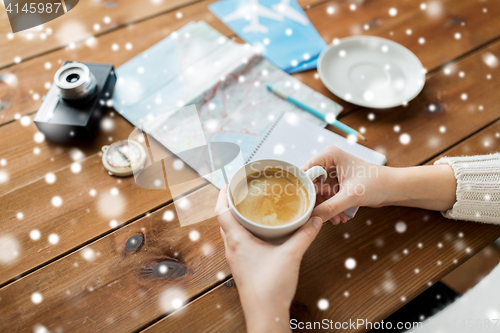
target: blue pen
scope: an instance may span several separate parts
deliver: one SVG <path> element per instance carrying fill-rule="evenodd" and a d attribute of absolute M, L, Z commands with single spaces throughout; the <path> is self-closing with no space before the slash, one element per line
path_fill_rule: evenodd
<path fill-rule="evenodd" d="M 337 120 L 332 113 L 332 119 L 326 119 L 330 116 L 326 116 L 322 113 L 299 101 L 290 96 L 287 95 L 283 92 L 276 89 L 269 85 L 267 85 L 267 89 L 271 92 L 284 99 L 295 105 L 300 108 L 306 111 L 341 130 L 348 134 L 353 135 L 362 140 L 367 141 L 366 138 L 357 131 L 346 125 Z"/>

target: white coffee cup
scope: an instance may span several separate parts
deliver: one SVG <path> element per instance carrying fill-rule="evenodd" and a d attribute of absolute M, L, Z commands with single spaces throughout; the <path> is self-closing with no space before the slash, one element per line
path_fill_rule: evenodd
<path fill-rule="evenodd" d="M 227 193 L 230 210 L 235 218 L 246 228 L 255 235 L 260 238 L 274 243 L 278 243 L 286 239 L 296 230 L 306 223 L 310 217 L 312 213 L 316 199 L 316 192 L 313 181 L 317 179 L 324 181 L 327 177 L 326 171 L 321 167 L 315 166 L 305 172 L 298 167 L 285 161 L 269 159 L 252 161 L 238 169 L 230 179 Z M 241 181 L 246 180 L 247 175 L 258 171 L 262 171 L 269 168 L 276 169 L 282 169 L 297 177 L 307 191 L 309 198 L 309 203 L 307 211 L 299 219 L 283 225 L 273 226 L 262 225 L 252 221 L 243 216 L 236 208 L 233 201 L 231 193 L 236 189 L 236 187 Z"/>

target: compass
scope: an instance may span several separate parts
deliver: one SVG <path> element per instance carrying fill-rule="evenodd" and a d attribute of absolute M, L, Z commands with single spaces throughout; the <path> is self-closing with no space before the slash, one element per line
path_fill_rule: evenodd
<path fill-rule="evenodd" d="M 146 160 L 146 152 L 141 144 L 133 140 L 121 140 L 109 145 L 102 146 L 103 155 L 102 156 L 102 162 L 110 175 L 122 177 L 132 175 L 134 171 L 140 170 L 144 167 Z"/>

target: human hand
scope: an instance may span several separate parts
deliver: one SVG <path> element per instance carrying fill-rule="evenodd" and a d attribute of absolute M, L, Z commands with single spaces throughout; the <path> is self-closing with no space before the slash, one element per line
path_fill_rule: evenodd
<path fill-rule="evenodd" d="M 302 169 L 306 170 L 317 165 L 326 169 L 328 177 L 325 183 L 315 183 L 317 194 L 316 206 L 311 216 L 319 216 L 323 221 L 330 220 L 335 224 L 347 221 L 347 217 L 343 211 L 355 206 L 379 207 L 393 205 L 412 207 L 443 211 L 451 208 L 456 200 L 456 181 L 452 168 L 448 165 L 435 165 L 401 168 L 395 168 L 371 164 L 349 154 L 334 146 L 329 146 L 308 161 Z"/>
<path fill-rule="evenodd" d="M 246 320 L 248 332 L 290 332 L 289 323 L 289 309 L 297 287 L 300 264 L 303 255 L 318 233 L 323 222 L 318 218 L 311 219 L 299 229 L 282 245 L 273 245 L 256 238 L 236 220 L 229 210 L 227 196 L 227 185 L 220 192 L 216 208 L 216 212 L 221 229 L 221 235 L 224 241 L 226 258 L 237 286 Z"/>
<path fill-rule="evenodd" d="M 307 170 L 314 166 L 321 166 L 327 171 L 328 177 L 325 182 L 315 184 L 317 195 L 316 207 L 311 215 L 318 216 L 324 221 L 331 219 L 333 224 L 338 224 L 341 222 L 347 222 L 348 218 L 344 211 L 349 208 L 356 206 L 367 206 L 376 207 L 388 201 L 392 193 L 389 191 L 387 186 L 381 178 L 384 173 L 383 167 L 366 162 L 358 158 L 353 156 L 334 146 L 328 146 L 304 164 L 303 170 Z"/>

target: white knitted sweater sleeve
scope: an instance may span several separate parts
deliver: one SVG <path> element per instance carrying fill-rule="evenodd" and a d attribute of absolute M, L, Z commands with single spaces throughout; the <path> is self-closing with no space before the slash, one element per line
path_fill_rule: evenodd
<path fill-rule="evenodd" d="M 453 170 L 457 181 L 456 198 L 456 202 L 451 209 L 443 213 L 444 217 L 460 220 L 467 220 L 481 222 L 486 222 L 500 224 L 500 153 L 488 155 L 461 157 L 443 157 L 433 164 L 449 164 Z"/>

